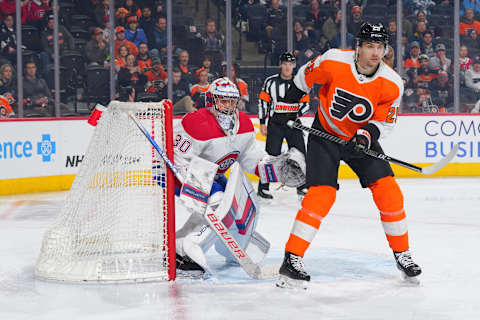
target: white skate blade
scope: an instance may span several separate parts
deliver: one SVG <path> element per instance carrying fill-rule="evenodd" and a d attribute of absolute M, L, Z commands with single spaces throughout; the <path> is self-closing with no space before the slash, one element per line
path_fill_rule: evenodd
<path fill-rule="evenodd" d="M 301 289 L 306 290 L 308 287 L 308 282 L 303 280 L 300 280 L 292 279 L 283 275 L 280 275 L 279 278 L 276 283 L 276 287 L 282 288 L 293 289 Z"/>
<path fill-rule="evenodd" d="M 186 270 L 176 269 L 176 277 L 182 279 L 202 280 L 208 279 L 209 275 L 207 272 L 205 272 L 198 270 L 194 270 L 190 271 Z"/>
<path fill-rule="evenodd" d="M 268 199 L 261 197 L 257 195 L 257 199 L 260 204 L 263 205 L 269 205 L 273 203 L 273 199 Z"/>
<path fill-rule="evenodd" d="M 259 279 L 268 279 L 275 278 L 279 276 L 279 272 L 280 266 L 276 265 L 272 266 L 264 266 L 260 267 L 261 273 L 261 274 L 259 277 Z"/>
<path fill-rule="evenodd" d="M 401 273 L 401 277 L 404 283 L 408 285 L 414 286 L 418 286 L 420 285 L 420 281 L 418 277 L 419 276 L 411 277 L 407 276 L 402 270 Z"/>

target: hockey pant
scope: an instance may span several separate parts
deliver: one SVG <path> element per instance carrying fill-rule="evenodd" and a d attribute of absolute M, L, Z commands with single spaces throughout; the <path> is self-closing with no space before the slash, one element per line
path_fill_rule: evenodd
<path fill-rule="evenodd" d="M 285 249 L 287 251 L 303 257 L 307 249 L 314 238 L 321 224 L 321 222 L 326 216 L 335 201 L 336 195 L 336 190 L 333 186 L 319 185 L 315 185 L 310 187 L 302 202 L 302 207 L 298 212 L 288 240 Z M 398 252 L 404 251 L 409 248 L 408 239 L 408 234 L 405 211 L 403 207 L 403 196 L 398 185 L 393 177 L 389 176 L 379 179 L 368 186 L 372 193 L 373 199 L 380 212 L 380 217 L 388 243 L 392 250 Z"/>

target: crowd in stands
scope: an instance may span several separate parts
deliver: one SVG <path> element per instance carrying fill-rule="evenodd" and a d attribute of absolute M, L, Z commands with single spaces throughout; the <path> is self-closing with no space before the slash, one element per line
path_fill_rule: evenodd
<path fill-rule="evenodd" d="M 402 75 L 405 85 L 405 93 L 402 108 L 403 112 L 453 112 L 453 22 L 454 2 L 450 0 L 403 0 L 402 39 Z M 341 1 L 331 0 L 294 0 L 294 52 L 299 65 L 331 48 L 341 47 Z M 256 41 L 259 51 L 271 56 L 272 64 L 278 63 L 277 56 L 286 49 L 286 7 L 282 5 L 280 0 L 263 1 L 259 0 L 238 0 L 239 17 L 247 23 L 247 38 L 252 41 Z M 478 37 L 480 30 L 480 0 L 461 0 L 461 8 L 460 37 L 461 41 L 460 55 L 461 75 L 461 111 L 469 112 L 480 97 L 477 81 L 480 81 L 475 70 L 476 60 L 480 65 L 480 41 Z M 347 48 L 355 49 L 355 36 L 364 21 L 382 22 L 390 34 L 390 50 L 385 57 L 385 61 L 395 69 L 399 63 L 396 59 L 397 41 L 396 0 L 349 0 L 347 4 L 347 27 L 346 42 Z"/>
<path fill-rule="evenodd" d="M 116 83 L 116 98 L 122 98 L 122 93 L 134 89 L 136 99 L 144 101 L 157 101 L 167 97 L 168 70 L 166 70 L 167 48 L 167 23 L 165 1 L 149 0 L 133 0 L 115 1 L 114 20 L 114 57 L 110 57 L 110 0 L 74 0 L 70 1 L 59 1 L 58 43 L 59 47 L 62 102 L 65 95 L 75 99 L 79 96 L 92 104 L 96 102 L 108 103 L 109 93 L 109 69 L 113 58 Z M 224 58 L 225 42 L 224 35 L 218 31 L 214 20 L 208 19 L 203 26 L 195 26 L 192 18 L 183 16 L 181 4 L 174 5 L 174 65 L 172 71 L 174 112 L 188 112 L 205 106 L 204 96 L 209 84 L 213 79 L 226 74 Z M 54 22 L 51 0 L 21 0 L 24 116 L 53 116 L 53 102 Z M 15 17 L 15 0 L 0 0 L 0 95 L 10 108 L 3 107 L 1 116 L 13 115 L 16 110 L 17 88 L 16 80 L 17 52 Z M 239 67 L 235 65 L 233 73 L 236 81 L 243 90 L 242 101 L 249 101 L 246 83 L 234 74 Z M 62 103 L 62 110 L 67 112 L 68 108 Z"/>
<path fill-rule="evenodd" d="M 181 2 L 174 1 L 173 33 L 174 63 L 172 70 L 166 68 L 167 46 L 167 25 L 165 2 L 160 0 L 131 0 L 115 1 L 115 11 L 110 13 L 109 0 L 74 0 L 59 2 L 58 42 L 60 51 L 62 101 L 78 97 L 88 103 L 109 101 L 109 69 L 113 58 L 116 81 L 116 97 L 121 98 L 124 90 L 133 88 L 139 101 L 155 101 L 166 97 L 168 73 L 172 72 L 174 109 L 176 113 L 188 112 L 205 106 L 204 96 L 210 82 L 217 77 L 226 75 L 225 50 L 225 38 L 223 30 L 218 30 L 216 21 L 208 18 L 202 25 L 195 25 L 193 18 L 183 15 Z M 384 59 L 387 64 L 394 68 L 400 63 L 403 68 L 402 76 L 405 86 L 402 112 L 453 112 L 453 0 L 403 0 L 402 47 L 397 49 L 396 0 L 347 0 L 347 48 L 355 49 L 355 36 L 364 21 L 383 22 L 390 35 L 389 49 Z M 9 113 L 2 106 L 5 99 L 10 103 L 11 116 L 16 110 L 17 89 L 16 72 L 23 72 L 24 108 L 26 116 L 53 115 L 53 25 L 52 0 L 21 0 L 21 9 L 23 70 L 16 69 L 15 0 L 0 0 L 0 109 L 4 115 Z M 341 24 L 342 16 L 340 0 L 293 0 L 293 44 L 298 66 L 331 48 L 341 47 Z M 232 0 L 235 26 L 246 35 L 246 41 L 255 43 L 259 55 L 265 55 L 271 66 L 278 65 L 278 56 L 287 49 L 286 0 Z M 480 106 L 475 106 L 480 97 L 480 0 L 461 0 L 460 46 L 459 50 L 461 71 L 461 111 L 477 110 Z M 240 109 L 254 112 L 258 93 L 247 75 L 247 82 L 240 78 L 241 67 L 234 63 L 231 74 L 241 93 Z M 110 14 L 114 14 L 114 57 L 110 57 Z M 402 61 L 396 61 L 396 51 L 401 49 Z M 212 1 L 222 10 L 223 0 Z M 315 95 L 312 95 L 312 111 L 315 106 Z M 62 104 L 63 111 L 68 112 L 69 108 Z"/>

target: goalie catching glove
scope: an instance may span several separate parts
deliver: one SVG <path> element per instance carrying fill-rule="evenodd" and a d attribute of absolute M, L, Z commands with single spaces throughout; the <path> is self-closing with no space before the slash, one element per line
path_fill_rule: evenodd
<path fill-rule="evenodd" d="M 295 148 L 290 148 L 289 151 L 278 156 L 267 155 L 258 164 L 258 174 L 262 183 L 276 182 L 280 182 L 285 185 L 291 187 L 299 187 L 305 183 L 306 173 L 305 157 L 300 151 Z"/>

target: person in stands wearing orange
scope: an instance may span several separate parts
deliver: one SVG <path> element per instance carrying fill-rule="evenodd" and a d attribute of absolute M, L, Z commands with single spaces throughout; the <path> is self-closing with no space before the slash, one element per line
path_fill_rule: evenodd
<path fill-rule="evenodd" d="M 476 20 L 475 19 L 475 15 L 472 9 L 465 9 L 465 14 L 463 19 L 460 23 L 459 30 L 460 34 L 464 36 L 468 35 L 471 31 L 473 29 L 478 33 L 476 34 L 480 34 L 480 22 Z"/>
<path fill-rule="evenodd" d="M 142 14 L 141 9 L 137 6 L 133 0 L 125 0 L 122 7 L 128 10 L 128 15 L 130 16 L 134 15 L 139 18 L 140 18 Z"/>
<path fill-rule="evenodd" d="M 419 55 L 420 57 L 420 46 L 418 42 L 414 41 L 409 44 L 410 49 L 410 53 L 409 57 L 405 60 L 404 65 L 405 69 L 412 69 L 410 68 L 416 69 L 420 68 Z"/>
<path fill-rule="evenodd" d="M 197 83 L 199 80 L 199 76 L 200 72 L 204 70 L 208 72 L 207 73 L 210 81 L 214 76 L 211 72 L 211 66 L 212 62 L 210 57 L 209 56 L 205 56 L 202 62 L 202 67 L 196 70 L 195 73 L 194 79 Z"/>
<path fill-rule="evenodd" d="M 127 24 L 127 19 L 129 12 L 128 10 L 122 7 L 121 7 L 117 9 L 115 13 L 115 25 L 118 26 L 126 26 Z"/>
<path fill-rule="evenodd" d="M 239 73 L 239 65 L 235 63 L 233 65 L 232 63 L 231 78 L 232 82 L 236 84 L 238 89 L 240 93 L 241 98 L 238 104 L 237 108 L 240 110 L 245 111 L 246 107 L 247 106 L 249 102 L 248 85 L 244 80 L 238 77 Z M 226 67 L 226 63 L 222 64 L 223 71 L 223 75 L 227 77 Z"/>
<path fill-rule="evenodd" d="M 134 43 L 129 41 L 125 38 L 125 29 L 123 26 L 119 26 L 115 28 L 116 35 L 116 39 L 114 44 L 115 46 L 115 52 L 118 52 L 119 47 L 123 45 L 127 46 L 129 50 L 129 53 L 134 55 L 136 57 L 138 54 L 138 49 Z"/>
<path fill-rule="evenodd" d="M 151 70 L 144 73 L 148 80 L 146 87 L 147 88 L 147 92 L 151 93 L 155 92 L 160 95 L 161 91 L 165 87 L 168 76 L 167 72 L 165 72 L 161 63 L 161 59 L 157 57 L 152 59 L 152 66 Z"/>
<path fill-rule="evenodd" d="M 152 60 L 149 54 L 148 45 L 146 42 L 140 42 L 138 46 L 138 50 L 139 52 L 137 56 L 137 63 L 140 68 L 141 72 L 146 72 L 150 70 L 152 67 Z"/>
<path fill-rule="evenodd" d="M 301 67 L 294 78 L 294 83 L 287 92 L 286 98 L 287 102 L 298 101 L 316 84 L 322 85 L 319 91 L 320 105 L 311 127 L 328 133 L 348 142 L 345 146 L 312 134 L 308 138 L 306 162 L 306 182 L 309 187 L 298 212 L 285 248 L 285 257 L 279 271 L 280 275 L 276 285 L 283 288 L 294 287 L 301 287 L 305 288 L 310 279 L 303 262 L 305 253 L 335 201 L 338 184 L 338 172 L 341 159 L 356 173 L 363 188 L 369 188 L 379 212 L 386 238 L 393 253 L 396 264 L 405 279 L 411 282 L 418 282 L 417 276 L 421 274 L 421 268 L 413 261 L 409 248 L 408 231 L 402 193 L 389 163 L 380 159 L 367 156 L 364 151 L 371 149 L 379 152 L 383 151 L 377 139 L 384 138 L 395 126 L 399 107 L 404 89 L 403 82 L 399 75 L 382 61 L 389 39 L 386 29 L 380 24 L 365 23 L 361 27 L 357 37 L 356 51 L 331 49 Z"/>
<path fill-rule="evenodd" d="M 182 75 L 182 81 L 185 81 L 190 86 L 193 82 L 193 70 L 189 63 L 189 55 L 188 51 L 184 50 L 181 50 L 178 56 L 178 64 L 176 67 L 181 71 Z"/>
<path fill-rule="evenodd" d="M 115 58 L 115 68 L 116 72 L 119 72 L 121 67 L 122 68 L 125 67 L 126 63 L 126 59 L 129 54 L 129 50 L 127 46 L 126 46 L 123 45 L 118 48 L 117 54 Z"/>
<path fill-rule="evenodd" d="M 11 99 L 10 97 L 6 97 L 2 95 L 0 95 L 0 119 L 9 118 L 9 117 L 13 117 L 15 114 L 11 107 L 10 100 Z"/>
<path fill-rule="evenodd" d="M 205 106 L 205 94 L 208 90 L 210 85 L 208 81 L 208 72 L 207 70 L 203 70 L 199 72 L 199 80 L 197 84 L 193 85 L 190 92 L 190 97 L 191 95 L 193 102 L 194 100 L 194 107 L 198 109 L 200 108 L 204 108 Z"/>
<path fill-rule="evenodd" d="M 119 70 L 118 75 L 118 83 L 119 87 L 130 87 L 134 88 L 136 94 L 144 93 L 147 82 L 147 77 L 142 73 L 140 69 L 136 63 L 135 57 L 131 54 L 129 54 L 126 59 L 126 65 Z"/>

